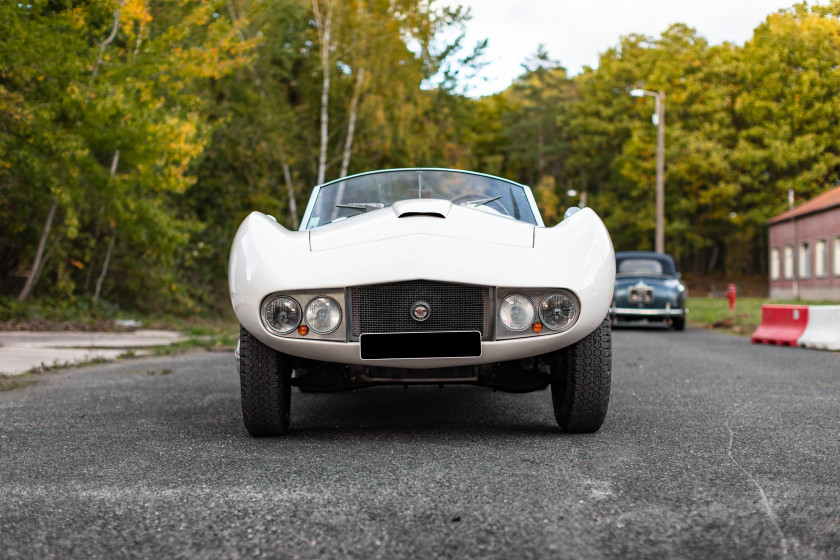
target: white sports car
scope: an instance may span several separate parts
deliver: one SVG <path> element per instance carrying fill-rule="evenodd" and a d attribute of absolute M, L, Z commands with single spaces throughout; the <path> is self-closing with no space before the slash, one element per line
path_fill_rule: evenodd
<path fill-rule="evenodd" d="M 252 436 L 277 436 L 289 429 L 291 386 L 304 391 L 332 392 L 379 385 L 472 384 L 512 392 L 528 392 L 551 387 L 555 418 L 566 432 L 595 432 L 602 425 L 608 406 L 611 375 L 611 336 L 609 316 L 615 278 L 615 257 L 610 237 L 600 218 L 591 209 L 570 209 L 561 224 L 545 228 L 529 187 L 497 177 L 466 171 L 418 168 L 367 172 L 314 187 L 299 231 L 289 231 L 267 215 L 254 211 L 244 220 L 235 237 L 228 266 L 231 303 L 242 327 L 236 353 L 245 426 Z"/>

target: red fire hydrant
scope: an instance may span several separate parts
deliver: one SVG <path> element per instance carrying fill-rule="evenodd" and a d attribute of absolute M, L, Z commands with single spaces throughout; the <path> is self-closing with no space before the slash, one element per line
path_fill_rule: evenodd
<path fill-rule="evenodd" d="M 737 292 L 736 288 L 734 284 L 730 283 L 725 293 L 726 297 L 728 298 L 729 304 L 729 310 L 734 312 L 735 308 L 736 300 L 737 296 Z"/>

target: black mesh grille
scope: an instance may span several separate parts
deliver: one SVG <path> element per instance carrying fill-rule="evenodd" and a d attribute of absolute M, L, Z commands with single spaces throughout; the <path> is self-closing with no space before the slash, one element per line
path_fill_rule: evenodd
<path fill-rule="evenodd" d="M 490 336 L 489 311 L 490 291 L 487 287 L 420 280 L 353 287 L 348 289 L 351 303 L 351 340 L 358 340 L 359 335 L 365 333 L 387 333 L 453 331 L 480 331 L 484 340 Z M 417 302 L 424 302 L 429 305 L 431 312 L 428 319 L 422 322 L 414 320 L 411 311 Z"/>

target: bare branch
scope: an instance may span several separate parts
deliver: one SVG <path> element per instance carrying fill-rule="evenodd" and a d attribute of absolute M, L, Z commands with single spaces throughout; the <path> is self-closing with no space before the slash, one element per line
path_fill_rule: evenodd
<path fill-rule="evenodd" d="M 118 31 L 121 11 L 123 2 L 121 1 L 114 13 L 114 23 L 110 34 L 99 46 L 99 50 L 96 62 L 93 68 L 89 83 L 89 89 L 92 88 L 94 80 L 102 63 L 102 58 L 106 47 L 113 42 Z"/>

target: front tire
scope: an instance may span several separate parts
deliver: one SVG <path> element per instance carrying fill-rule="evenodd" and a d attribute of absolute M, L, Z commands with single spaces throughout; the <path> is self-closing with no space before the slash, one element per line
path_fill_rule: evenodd
<path fill-rule="evenodd" d="M 675 331 L 685 331 L 686 321 L 685 316 L 680 317 L 675 317 L 673 320 L 673 326 Z"/>
<path fill-rule="evenodd" d="M 551 368 L 551 383 L 553 407 L 557 423 L 566 433 L 595 433 L 602 425 L 607 412 L 611 384 L 612 352 L 610 319 L 606 318 L 597 329 L 575 344 L 560 351 Z"/>
<path fill-rule="evenodd" d="M 287 430 L 290 422 L 291 369 L 289 357 L 267 346 L 251 335 L 245 328 L 240 327 L 240 356 L 239 369 L 243 420 L 248 433 L 254 437 L 266 437 L 283 435 Z"/>

